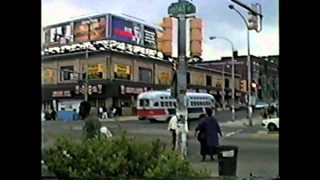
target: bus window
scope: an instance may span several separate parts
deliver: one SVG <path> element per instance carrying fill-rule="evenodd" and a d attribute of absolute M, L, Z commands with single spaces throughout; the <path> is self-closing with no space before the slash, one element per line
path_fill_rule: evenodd
<path fill-rule="evenodd" d="M 164 102 L 161 102 L 161 107 L 164 107 Z"/>
<path fill-rule="evenodd" d="M 174 104 L 174 107 L 178 107 L 177 106 L 176 102 L 172 103 Z"/>
<path fill-rule="evenodd" d="M 165 98 L 161 96 L 160 99 L 164 99 Z"/>
<path fill-rule="evenodd" d="M 200 102 L 197 102 L 197 106 L 200 106 Z"/>
<path fill-rule="evenodd" d="M 169 102 L 169 106 L 172 107 L 172 102 Z"/>
<path fill-rule="evenodd" d="M 144 100 L 142 99 L 140 99 L 139 104 L 142 108 L 144 105 Z"/>
<path fill-rule="evenodd" d="M 155 102 L 154 105 L 154 107 L 158 107 L 159 106 L 159 102 Z"/>
<path fill-rule="evenodd" d="M 165 102 L 165 106 L 168 107 L 168 102 Z"/>

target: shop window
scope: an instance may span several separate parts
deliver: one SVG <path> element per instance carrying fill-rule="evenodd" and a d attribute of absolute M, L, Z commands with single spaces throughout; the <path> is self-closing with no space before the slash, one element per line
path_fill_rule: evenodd
<path fill-rule="evenodd" d="M 152 83 L 152 71 L 151 69 L 143 68 L 139 67 L 139 81 L 144 82 Z"/>
<path fill-rule="evenodd" d="M 191 77 L 190 72 L 187 72 L 187 84 L 190 84 L 191 80 Z"/>
<path fill-rule="evenodd" d="M 206 85 L 208 86 L 212 86 L 212 76 L 206 75 Z"/>
<path fill-rule="evenodd" d="M 75 77 L 73 76 L 76 74 L 68 71 L 74 71 L 74 66 L 66 66 L 64 67 L 60 67 L 60 71 L 61 69 L 60 74 L 61 72 L 60 76 L 60 80 L 63 81 L 74 80 Z"/>
<path fill-rule="evenodd" d="M 226 79 L 225 77 L 225 88 L 229 88 L 229 79 Z"/>

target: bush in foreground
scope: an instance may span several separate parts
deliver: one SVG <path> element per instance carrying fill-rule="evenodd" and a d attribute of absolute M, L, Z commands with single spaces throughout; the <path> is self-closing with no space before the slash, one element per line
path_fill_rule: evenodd
<path fill-rule="evenodd" d="M 209 171 L 197 171 L 191 168 L 189 161 L 183 160 L 177 153 L 165 149 L 165 145 L 158 140 L 150 141 L 143 141 L 133 138 L 128 138 L 125 134 L 122 137 L 109 140 L 102 138 L 100 139 L 86 140 L 81 143 L 76 143 L 67 137 L 60 138 L 52 147 L 44 150 L 45 156 L 43 159 L 48 171 L 58 177 L 77 177 L 81 178 L 110 177 L 161 177 L 165 178 L 174 177 L 209 177 Z"/>

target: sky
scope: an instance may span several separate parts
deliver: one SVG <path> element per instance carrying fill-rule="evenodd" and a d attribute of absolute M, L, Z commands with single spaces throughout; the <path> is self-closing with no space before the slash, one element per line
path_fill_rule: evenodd
<path fill-rule="evenodd" d="M 205 60 L 218 60 L 222 57 L 231 56 L 231 47 L 229 43 L 222 39 L 209 40 L 210 36 L 224 37 L 230 40 L 233 44 L 239 55 L 247 55 L 247 37 L 245 21 L 234 11 L 229 9 L 228 5 L 232 4 L 236 9 L 242 13 L 245 18 L 249 18 L 247 11 L 229 0 L 192 0 L 197 9 L 196 17 L 203 19 L 203 43 L 202 47 L 203 51 L 202 58 Z M 42 0 L 42 27 L 70 20 L 84 15 L 93 14 L 112 13 L 120 15 L 123 13 L 132 16 L 145 20 L 149 24 L 155 24 L 160 23 L 163 17 L 167 17 L 168 8 L 171 3 L 177 2 L 177 0 L 89 0 Z M 263 20 L 262 21 L 262 31 L 258 33 L 255 31 L 250 31 L 250 50 L 252 55 L 258 56 L 279 55 L 279 0 L 241 0 L 241 2 L 249 6 L 253 3 L 260 3 L 262 7 Z M 175 57 L 177 53 L 177 32 L 176 24 L 174 22 L 173 47 L 173 56 Z"/>

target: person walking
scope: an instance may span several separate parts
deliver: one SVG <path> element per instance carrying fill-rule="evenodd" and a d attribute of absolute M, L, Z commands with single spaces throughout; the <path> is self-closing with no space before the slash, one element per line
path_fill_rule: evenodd
<path fill-rule="evenodd" d="M 84 122 L 85 124 L 83 128 L 84 134 L 86 139 L 91 139 L 99 136 L 100 134 L 100 130 L 102 126 L 100 121 L 99 118 L 93 115 L 90 115 L 91 107 L 91 106 L 88 102 L 84 101 L 80 104 L 79 116 L 80 115 L 84 120 Z"/>
<path fill-rule="evenodd" d="M 51 117 L 54 122 L 56 119 L 57 114 L 55 110 L 53 108 L 51 112 Z"/>
<path fill-rule="evenodd" d="M 213 114 L 212 109 L 208 108 L 206 108 L 206 112 L 207 116 L 202 119 L 195 130 L 198 135 L 198 139 L 200 142 L 201 147 L 200 148 L 200 153 L 202 156 L 202 161 L 204 162 L 207 154 L 208 155 L 209 154 L 212 161 L 214 160 L 213 155 L 217 154 L 215 146 L 219 146 L 219 139 L 218 134 L 221 138 L 223 136 L 222 135 L 219 123 L 217 121 L 212 115 Z"/>

